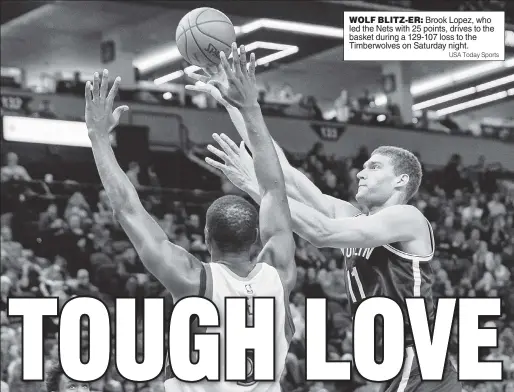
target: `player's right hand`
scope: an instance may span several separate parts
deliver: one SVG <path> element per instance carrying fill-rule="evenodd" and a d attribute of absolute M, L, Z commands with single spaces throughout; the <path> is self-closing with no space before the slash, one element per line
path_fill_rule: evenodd
<path fill-rule="evenodd" d="M 258 192 L 259 189 L 252 158 L 247 151 L 243 141 L 239 147 L 227 136 L 224 134 L 219 135 L 214 132 L 213 137 L 221 148 L 221 150 L 209 144 L 207 149 L 221 159 L 223 163 L 219 162 L 208 157 L 204 160 L 211 166 L 222 171 L 229 180 L 238 188 L 248 193 L 250 189 Z"/>
<path fill-rule="evenodd" d="M 88 80 L 85 87 L 85 98 L 86 102 L 85 111 L 85 120 L 89 135 L 108 133 L 118 125 L 121 114 L 125 111 L 129 110 L 128 106 L 124 105 L 112 110 L 114 102 L 118 89 L 121 78 L 117 77 L 109 93 L 107 95 L 108 85 L 108 71 L 104 68 L 101 81 L 98 73 L 94 74 L 93 86 Z"/>
<path fill-rule="evenodd" d="M 227 77 L 228 83 L 228 89 L 219 83 L 215 83 L 219 89 L 224 99 L 228 101 L 233 106 L 239 109 L 244 109 L 258 107 L 258 103 L 259 91 L 256 82 L 255 74 L 256 64 L 255 54 L 251 52 L 249 64 L 247 66 L 247 57 L 244 45 L 241 45 L 239 52 L 235 41 L 232 45 L 232 64 L 230 64 L 224 52 L 220 52 L 221 65 Z"/>
<path fill-rule="evenodd" d="M 209 77 L 188 72 L 188 76 L 198 81 L 194 86 L 187 84 L 186 89 L 195 91 L 199 91 L 211 94 L 215 99 L 226 107 L 235 107 L 239 109 L 254 107 L 258 105 L 258 98 L 259 92 L 256 84 L 255 75 L 256 62 L 254 53 L 251 53 L 249 63 L 247 63 L 247 57 L 244 45 L 238 49 L 236 43 L 232 43 L 232 66 L 229 62 L 224 52 L 220 52 L 221 62 L 217 69 L 217 73 L 213 76 L 210 71 L 204 70 Z"/>

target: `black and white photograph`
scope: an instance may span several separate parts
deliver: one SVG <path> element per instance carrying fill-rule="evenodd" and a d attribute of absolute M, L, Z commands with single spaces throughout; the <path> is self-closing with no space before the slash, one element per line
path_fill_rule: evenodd
<path fill-rule="evenodd" d="M 213 0 L 207 1 L 1 0 L 1 137 L 0 392 L 514 392 L 514 0 Z"/>

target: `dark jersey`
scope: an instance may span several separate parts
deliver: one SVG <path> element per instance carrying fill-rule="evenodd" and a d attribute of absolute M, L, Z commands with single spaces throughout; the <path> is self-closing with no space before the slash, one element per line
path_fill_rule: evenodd
<path fill-rule="evenodd" d="M 342 249 L 344 257 L 344 268 L 347 281 L 347 294 L 353 316 L 358 306 L 365 298 L 380 296 L 387 297 L 397 302 L 403 312 L 405 323 L 406 346 L 413 344 L 412 334 L 406 307 L 406 298 L 417 297 L 425 298 L 427 313 L 430 324 L 434 322 L 435 308 L 432 293 L 432 269 L 430 264 L 434 251 L 434 238 L 430 224 L 427 220 L 430 231 L 432 250 L 430 255 L 422 256 L 410 254 L 399 250 L 398 244 L 394 243 L 373 248 L 348 248 Z"/>

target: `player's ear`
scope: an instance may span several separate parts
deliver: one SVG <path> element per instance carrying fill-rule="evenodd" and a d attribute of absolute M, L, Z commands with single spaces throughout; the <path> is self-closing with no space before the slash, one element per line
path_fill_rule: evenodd
<path fill-rule="evenodd" d="M 399 176 L 398 175 L 396 182 L 397 180 L 397 186 L 400 187 L 406 186 L 410 178 L 408 174 L 403 174 Z"/>
<path fill-rule="evenodd" d="M 204 231 L 205 243 L 209 251 L 211 250 L 210 243 L 210 238 L 209 231 L 207 227 L 208 226 L 205 226 Z"/>

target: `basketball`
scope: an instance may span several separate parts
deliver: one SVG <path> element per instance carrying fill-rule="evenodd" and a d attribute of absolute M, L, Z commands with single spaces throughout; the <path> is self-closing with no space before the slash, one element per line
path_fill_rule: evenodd
<path fill-rule="evenodd" d="M 234 26 L 228 17 L 223 13 L 215 9 L 206 7 L 202 7 L 191 11 L 184 16 L 180 21 L 176 31 L 176 44 L 183 58 L 191 64 L 204 68 L 218 65 L 220 61 L 219 55 L 222 50 L 228 55 L 231 49 L 231 44 L 235 42 L 236 36 Z"/>

